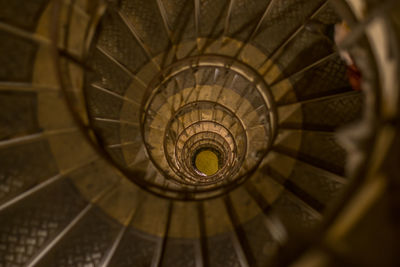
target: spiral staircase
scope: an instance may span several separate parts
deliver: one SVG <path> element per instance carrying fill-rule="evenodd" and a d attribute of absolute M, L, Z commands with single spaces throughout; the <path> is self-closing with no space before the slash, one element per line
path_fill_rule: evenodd
<path fill-rule="evenodd" d="M 397 1 L 255 0 L 29 0 L 0 1 L 0 266 L 83 266 L 399 266 L 396 250 L 398 198 L 399 122 L 398 99 L 400 6 Z M 343 19 L 350 25 L 351 34 L 338 46 L 326 35 L 308 31 L 305 26 L 308 21 L 315 20 L 331 26 Z M 347 67 L 339 56 L 342 49 L 350 51 L 362 73 L 362 91 L 351 89 L 346 73 Z M 381 243 L 365 242 L 368 237 Z"/>

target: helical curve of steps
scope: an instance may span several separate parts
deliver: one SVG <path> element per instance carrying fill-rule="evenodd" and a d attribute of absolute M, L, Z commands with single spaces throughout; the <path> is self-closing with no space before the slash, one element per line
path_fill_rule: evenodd
<path fill-rule="evenodd" d="M 312 19 L 330 26 L 341 21 L 333 5 L 327 0 L 196 0 L 192 1 L 174 0 L 37 0 L 31 1 L 15 0 L 10 2 L 0 1 L 0 111 L 0 267 L 21 266 L 267 266 L 292 236 L 311 231 L 322 222 L 330 205 L 339 199 L 349 180 L 346 174 L 348 152 L 338 143 L 337 130 L 362 119 L 365 102 L 364 93 L 351 88 L 346 73 L 347 69 L 334 42 L 325 35 L 306 31 L 305 24 Z"/>

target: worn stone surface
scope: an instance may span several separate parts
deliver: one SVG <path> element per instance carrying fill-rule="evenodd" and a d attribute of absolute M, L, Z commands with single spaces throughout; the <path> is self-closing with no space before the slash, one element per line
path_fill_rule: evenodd
<path fill-rule="evenodd" d="M 32 70 L 35 58 L 36 52 L 38 47 L 37 44 L 30 40 L 22 38 L 7 32 L 0 30 L 0 65 L 2 66 L 0 69 L 0 81 L 23 82 L 30 82 L 32 79 Z"/>
<path fill-rule="evenodd" d="M 0 149 L 0 202 L 3 202 L 15 196 L 36 184 L 57 174 L 58 170 L 56 163 L 52 155 L 48 142 L 40 139 L 39 141 L 17 145 L 6 148 Z"/>
<path fill-rule="evenodd" d="M 115 12 L 110 11 L 106 13 L 102 20 L 99 34 L 98 45 L 103 48 L 104 48 L 117 60 L 125 66 L 132 72 L 135 73 L 141 69 L 145 64 L 149 60 L 145 52 L 121 17 Z"/>
<path fill-rule="evenodd" d="M 161 266 L 166 267 L 173 266 L 182 267 L 186 266 L 188 267 L 192 267 L 196 266 L 196 259 L 195 244 L 194 240 L 186 240 L 182 239 L 168 238 L 165 245 L 164 257 L 163 255 Z"/>
<path fill-rule="evenodd" d="M 97 72 L 92 72 L 86 73 L 87 81 L 86 86 L 89 87 L 93 83 L 100 85 L 106 89 L 121 95 L 125 93 L 132 80 L 127 73 L 122 70 L 119 66 L 114 63 L 99 51 L 97 50 L 91 52 L 88 59 L 89 63 Z"/>
<path fill-rule="evenodd" d="M 61 181 L 42 190 L 38 193 L 23 200 L 2 213 L 2 218 L 0 221 L 0 266 L 23 266 L 51 240 L 61 231 L 65 228 L 70 221 L 82 210 L 85 204 L 84 200 L 68 181 Z"/>
<path fill-rule="evenodd" d="M 130 228 L 126 233 L 121 241 L 120 245 L 110 263 L 110 266 L 130 267 L 131 266 L 150 266 L 155 255 L 157 247 L 161 243 L 161 238 L 156 238 L 134 229 Z"/>
<path fill-rule="evenodd" d="M 93 266 L 98 266 L 115 239 L 121 226 L 116 222 L 107 216 L 98 208 L 93 208 L 83 218 L 68 234 L 50 253 L 47 253 L 43 260 L 39 264 L 42 266 Z"/>
<path fill-rule="evenodd" d="M 212 237 L 209 237 L 207 243 L 208 249 L 209 265 L 215 267 L 230 266 L 237 267 L 241 266 L 233 246 L 231 236 L 228 234 L 221 235 L 217 235 Z"/>
<path fill-rule="evenodd" d="M 300 201 L 292 194 L 286 191 L 284 191 L 273 207 L 273 209 L 279 217 L 285 226 L 295 232 L 300 232 L 311 229 L 317 225 L 320 221 L 320 217 L 318 213 Z"/>
<path fill-rule="evenodd" d="M 295 158 L 298 158 L 314 166 L 339 174 L 343 174 L 346 160 L 346 152 L 337 142 L 337 138 L 335 133 L 327 132 L 292 130 L 281 130 L 278 135 L 275 145 L 277 150 Z"/>
<path fill-rule="evenodd" d="M 1 0 L 0 3 L 1 8 L 0 11 L 0 20 L 12 25 L 23 28 L 30 31 L 34 30 L 42 12 L 50 0 L 33 0 L 29 1 L 19 0 L 9 1 L 5 0 Z"/>
<path fill-rule="evenodd" d="M 168 35 L 164 26 L 161 14 L 157 5 L 157 1 L 126 0 L 122 2 L 121 7 L 121 11 L 128 17 L 131 24 L 137 32 L 143 41 L 143 42 L 149 49 L 153 57 L 158 54 L 167 50 L 169 43 Z"/>
<path fill-rule="evenodd" d="M 334 131 L 338 128 L 356 121 L 361 116 L 363 104 L 363 95 L 359 92 L 348 92 L 344 93 L 315 99 L 308 101 L 296 103 L 288 105 L 283 105 L 278 108 L 279 123 L 282 128 L 301 129 L 321 131 Z"/>
<path fill-rule="evenodd" d="M 0 114 L 0 139 L 7 139 L 18 136 L 36 133 L 40 131 L 41 129 L 38 124 L 37 115 L 37 98 L 36 93 L 32 92 L 22 92 L 4 91 L 0 91 L 0 104 L 2 111 Z"/>

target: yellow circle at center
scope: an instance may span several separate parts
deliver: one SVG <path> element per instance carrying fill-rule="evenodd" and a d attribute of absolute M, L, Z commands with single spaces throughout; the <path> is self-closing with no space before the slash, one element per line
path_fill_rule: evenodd
<path fill-rule="evenodd" d="M 213 152 L 209 150 L 206 150 L 202 151 L 196 155 L 195 163 L 197 170 L 208 176 L 215 174 L 218 171 L 219 167 L 218 156 Z"/>

